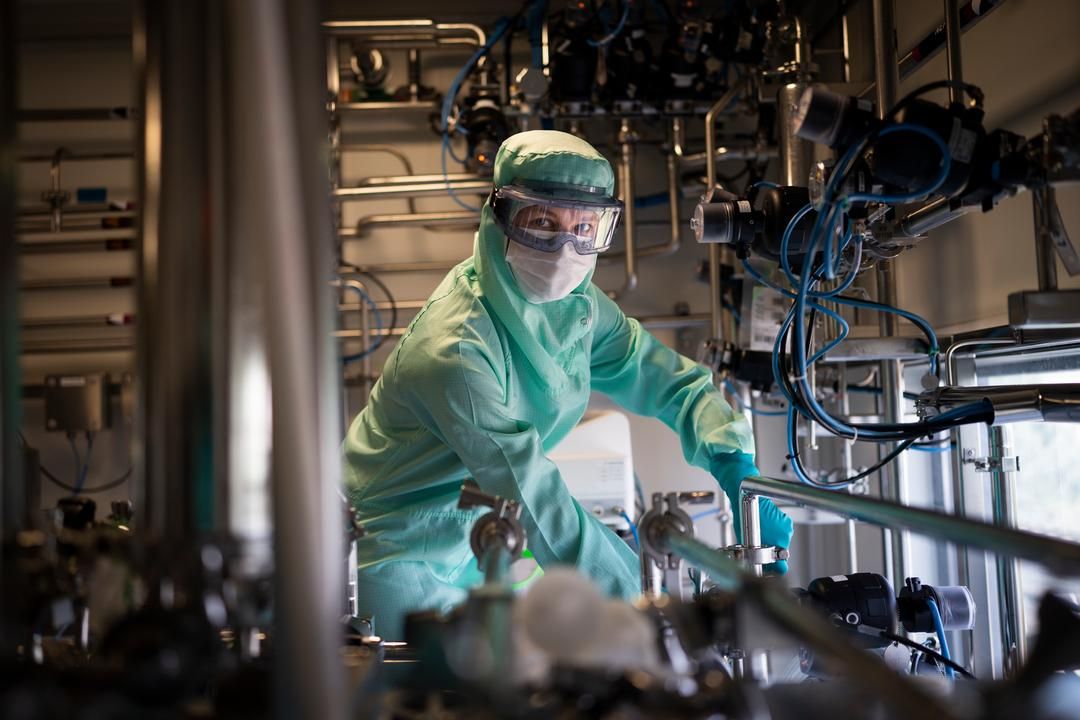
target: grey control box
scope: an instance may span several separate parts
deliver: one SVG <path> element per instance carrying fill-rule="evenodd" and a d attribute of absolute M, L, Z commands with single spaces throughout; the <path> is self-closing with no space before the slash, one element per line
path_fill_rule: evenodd
<path fill-rule="evenodd" d="M 46 375 L 44 386 L 45 416 L 46 431 L 97 432 L 111 427 L 109 392 L 109 377 L 105 372 L 79 375 Z"/>

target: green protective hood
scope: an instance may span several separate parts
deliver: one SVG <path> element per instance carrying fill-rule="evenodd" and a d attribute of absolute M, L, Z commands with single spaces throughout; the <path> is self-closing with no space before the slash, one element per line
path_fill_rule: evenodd
<path fill-rule="evenodd" d="M 595 301 L 587 291 L 591 282 L 592 273 L 566 298 L 542 304 L 531 303 L 522 295 L 505 259 L 506 237 L 495 221 L 489 198 L 483 207 L 474 249 L 474 266 L 489 308 L 506 330 L 517 348 L 543 379 L 549 394 L 555 397 L 567 387 L 580 340 L 589 332 L 596 314 Z M 573 135 L 557 131 L 539 130 L 523 132 L 509 137 L 499 149 L 494 166 L 494 185 L 498 187 L 524 181 L 596 187 L 604 188 L 609 195 L 613 193 L 614 179 L 610 163 L 585 141 Z"/>

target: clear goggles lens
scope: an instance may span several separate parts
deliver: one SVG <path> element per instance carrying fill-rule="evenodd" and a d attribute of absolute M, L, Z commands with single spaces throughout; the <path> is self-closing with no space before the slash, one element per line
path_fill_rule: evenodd
<path fill-rule="evenodd" d="M 498 224 L 508 237 L 531 248 L 546 252 L 557 252 L 569 241 L 579 254 L 593 254 L 605 251 L 610 247 L 622 208 L 621 201 L 608 198 L 592 201 L 543 194 L 517 186 L 505 186 L 494 191 L 493 207 Z"/>

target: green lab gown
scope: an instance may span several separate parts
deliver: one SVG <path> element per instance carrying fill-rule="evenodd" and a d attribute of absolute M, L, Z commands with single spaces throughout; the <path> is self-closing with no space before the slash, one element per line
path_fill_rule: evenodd
<path fill-rule="evenodd" d="M 473 478 L 483 491 L 520 502 L 527 543 L 542 568 L 564 563 L 579 568 L 613 596 L 633 598 L 640 590 L 639 560 L 631 548 L 572 498 L 548 452 L 580 422 L 592 391 L 603 392 L 631 412 L 659 418 L 680 436 L 686 461 L 712 472 L 730 496 L 744 477 L 754 475 L 752 430 L 743 416 L 736 414 L 711 383 L 710 371 L 662 345 L 587 279 L 566 298 L 538 305 L 523 298 L 504 258 L 506 238 L 496 225 L 489 203 L 484 205 L 472 255 L 446 276 L 393 350 L 366 406 L 352 424 L 343 445 L 347 493 L 368 533 L 358 543 L 360 615 L 373 615 L 375 631 L 385 638 L 400 639 L 404 614 L 420 608 L 446 610 L 463 600 L 469 587 L 481 580 L 469 543 L 470 526 L 485 511 L 456 508 L 462 480 Z M 545 181 L 613 189 L 611 165 L 582 139 L 556 131 L 529 131 L 509 137 L 496 156 L 494 183 Z M 763 512 L 763 526 L 772 527 Z"/>

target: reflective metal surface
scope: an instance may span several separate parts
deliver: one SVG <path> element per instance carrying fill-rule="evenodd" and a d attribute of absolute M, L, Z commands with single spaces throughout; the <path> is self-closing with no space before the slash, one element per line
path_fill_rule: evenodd
<path fill-rule="evenodd" d="M 16 2 L 0 3 L 0 543 L 22 523 L 25 500 L 22 479 L 22 452 L 18 443 L 17 432 L 21 424 L 21 376 L 20 369 L 17 242 L 15 234 L 17 169 L 15 161 L 16 129 L 15 119 L 17 71 L 16 64 Z"/>
<path fill-rule="evenodd" d="M 819 489 L 782 480 L 760 477 L 744 479 L 743 488 L 765 496 L 825 510 L 883 527 L 903 528 L 924 535 L 1042 564 L 1054 572 L 1067 577 L 1080 577 L 1080 545 L 1032 533 L 998 527 L 990 524 L 868 497 Z"/>

